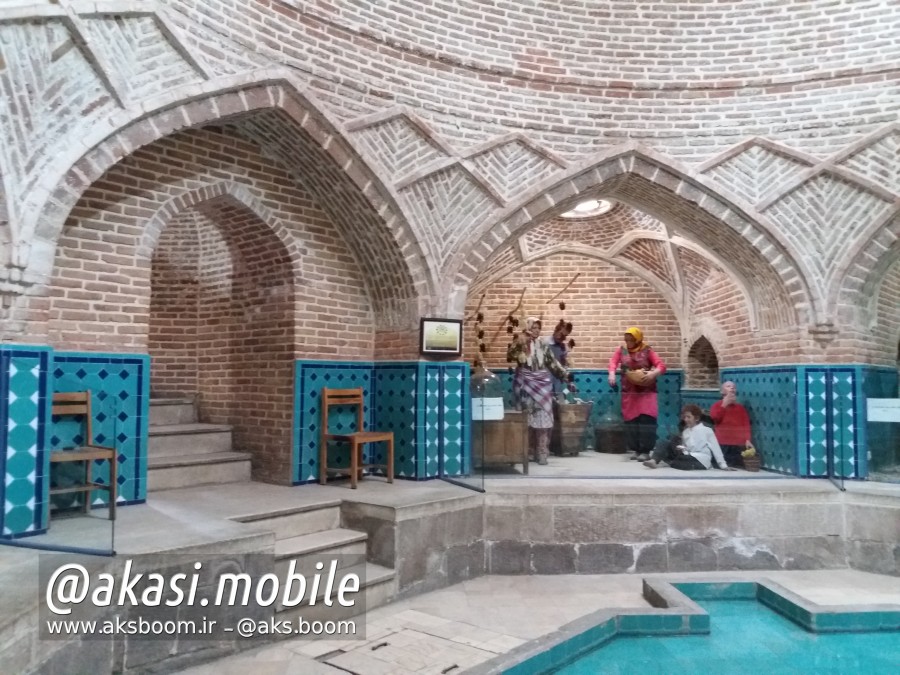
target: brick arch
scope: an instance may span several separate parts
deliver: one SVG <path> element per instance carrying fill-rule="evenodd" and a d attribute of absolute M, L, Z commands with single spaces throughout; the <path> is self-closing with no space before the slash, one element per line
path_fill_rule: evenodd
<path fill-rule="evenodd" d="M 362 207 L 355 214 L 366 223 L 338 222 L 343 237 L 354 252 L 374 294 L 373 303 L 388 324 L 411 324 L 421 302 L 431 294 L 435 276 L 390 188 L 383 183 L 347 139 L 342 130 L 290 74 L 269 70 L 222 78 L 176 89 L 163 96 L 134 106 L 112 117 L 88 138 L 75 140 L 70 148 L 64 148 L 43 183 L 53 189 L 35 191 L 36 197 L 24 212 L 33 214 L 23 222 L 18 235 L 23 242 L 33 233 L 37 247 L 53 249 L 69 213 L 83 193 L 111 167 L 140 148 L 180 130 L 229 121 L 275 110 L 293 124 L 293 130 L 310 138 L 309 149 L 347 181 L 340 192 L 320 197 L 327 208 L 345 204 L 351 199 Z M 53 255 L 30 256 L 26 275 L 31 283 L 48 281 L 52 268 Z M 321 176 L 311 176 L 311 186 L 331 186 L 330 176 L 323 168 Z"/>
<path fill-rule="evenodd" d="M 622 269 L 631 272 L 649 284 L 667 301 L 676 316 L 682 315 L 683 311 L 676 293 L 669 287 L 656 275 L 637 265 L 615 256 L 607 256 L 597 249 L 589 246 L 568 243 L 551 246 L 524 260 L 504 268 L 504 276 L 528 265 L 554 255 L 568 253 L 602 260 Z M 479 284 L 480 288 L 486 284 Z M 497 275 L 492 275 L 495 280 Z"/>
<path fill-rule="evenodd" d="M 254 478 L 287 484 L 291 480 L 293 379 L 295 336 L 298 329 L 295 319 L 295 266 L 287 246 L 263 218 L 239 198 L 223 190 L 210 190 L 207 198 L 181 200 L 181 207 L 166 219 L 165 228 L 158 231 L 151 259 L 138 252 L 139 264 L 149 267 L 150 301 L 145 318 L 148 329 L 147 350 L 154 362 L 149 376 L 153 396 L 197 396 L 201 421 L 231 425 L 235 447 L 250 454 Z"/>
<path fill-rule="evenodd" d="M 862 345 L 859 351 L 860 355 L 867 357 L 870 362 L 891 365 L 895 364 L 900 344 L 900 239 L 893 250 L 885 255 L 884 266 L 879 272 L 877 283 L 874 287 L 871 301 L 867 310 L 870 314 L 866 325 L 858 327 Z"/>
<path fill-rule="evenodd" d="M 690 345 L 685 362 L 686 382 L 690 388 L 713 388 L 718 384 L 719 370 L 719 363 L 716 350 L 706 336 L 701 334 Z"/>
<path fill-rule="evenodd" d="M 296 243 L 283 222 L 245 186 L 231 181 L 222 181 L 182 193 L 166 202 L 146 223 L 136 252 L 137 258 L 146 260 L 151 259 L 167 222 L 173 217 L 185 210 L 224 197 L 233 200 L 254 214 L 275 236 L 285 248 L 285 252 L 295 265 L 299 260 L 299 254 L 296 248 Z"/>
<path fill-rule="evenodd" d="M 692 326 L 686 334 L 685 347 L 688 349 L 701 338 L 705 339 L 715 351 L 717 355 L 723 353 L 723 347 L 727 344 L 728 340 L 727 334 L 721 325 L 715 319 L 707 315 L 692 320 Z"/>
<path fill-rule="evenodd" d="M 890 220 L 885 223 L 856 250 L 854 254 L 848 256 L 849 263 L 839 281 L 831 290 L 832 294 L 829 299 L 838 309 L 839 315 L 844 321 L 861 330 L 871 328 L 877 320 L 877 304 L 882 292 L 882 286 L 886 275 L 894 264 L 900 263 L 900 212 L 895 212 Z"/>
<path fill-rule="evenodd" d="M 582 199 L 600 197 L 621 201 L 660 220 L 676 231 L 683 231 L 722 260 L 734 261 L 725 270 L 734 273 L 738 265 L 742 273 L 735 276 L 753 279 L 752 291 L 759 300 L 761 328 L 778 328 L 794 326 L 810 321 L 824 321 L 827 314 L 821 298 L 815 296 L 806 281 L 809 272 L 801 262 L 793 258 L 777 230 L 738 198 L 724 194 L 705 179 L 652 151 L 629 144 L 622 148 L 572 170 L 563 179 L 534 187 L 524 199 L 502 211 L 498 217 L 480 226 L 469 240 L 472 244 L 457 251 L 444 269 L 447 286 L 467 287 L 493 252 L 509 244 L 525 230 L 566 210 Z"/>

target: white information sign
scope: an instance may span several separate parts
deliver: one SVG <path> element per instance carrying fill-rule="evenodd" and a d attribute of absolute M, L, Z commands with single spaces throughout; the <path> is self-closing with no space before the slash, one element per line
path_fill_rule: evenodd
<path fill-rule="evenodd" d="M 871 398 L 867 400 L 868 406 L 868 421 L 873 422 L 893 422 L 900 423 L 900 399 L 881 399 Z"/>
<path fill-rule="evenodd" d="M 482 398 L 472 398 L 472 420 L 479 421 L 500 420 L 504 419 L 504 403 L 502 397 Z"/>

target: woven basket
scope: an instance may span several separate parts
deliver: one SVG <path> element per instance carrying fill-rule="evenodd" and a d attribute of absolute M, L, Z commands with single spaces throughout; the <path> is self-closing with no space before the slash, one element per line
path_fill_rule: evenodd
<path fill-rule="evenodd" d="M 752 472 L 759 472 L 761 468 L 761 457 L 757 454 L 749 457 L 743 457 L 743 461 L 744 467 L 747 471 Z"/>

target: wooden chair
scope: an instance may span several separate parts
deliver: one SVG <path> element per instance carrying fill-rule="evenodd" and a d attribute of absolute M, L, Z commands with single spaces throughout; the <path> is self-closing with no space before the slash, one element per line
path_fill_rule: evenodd
<path fill-rule="evenodd" d="M 362 478 L 362 470 L 369 467 L 385 469 L 388 483 L 393 483 L 394 445 L 393 432 L 365 431 L 363 389 L 333 389 L 323 388 L 321 399 L 322 417 L 320 435 L 319 477 L 322 485 L 326 484 L 328 471 L 351 474 L 351 488 L 356 489 L 358 480 Z M 348 433 L 329 433 L 329 407 L 338 405 L 355 405 L 357 409 L 357 431 Z M 347 442 L 350 447 L 350 468 L 327 467 L 328 441 L 336 441 Z M 387 442 L 387 464 L 363 464 L 363 447 L 366 443 Z"/>
<path fill-rule="evenodd" d="M 94 490 L 106 490 L 109 494 L 109 520 L 115 520 L 117 489 L 117 452 L 116 448 L 93 445 L 93 438 L 91 400 L 90 391 L 67 393 L 54 393 L 52 399 L 52 416 L 66 416 L 70 415 L 84 417 L 85 444 L 72 449 L 53 451 L 50 457 L 50 464 L 77 462 L 84 462 L 84 481 L 73 486 L 50 488 L 49 495 L 79 492 L 85 493 L 83 511 L 88 514 L 90 507 L 90 493 Z M 94 460 L 107 460 L 109 464 L 109 485 L 95 483 L 92 478 L 92 465 Z"/>

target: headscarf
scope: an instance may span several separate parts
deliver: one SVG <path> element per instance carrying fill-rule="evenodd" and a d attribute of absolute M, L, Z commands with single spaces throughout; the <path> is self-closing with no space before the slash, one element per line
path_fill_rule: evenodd
<path fill-rule="evenodd" d="M 525 360 L 521 363 L 527 363 L 531 369 L 537 370 L 542 369 L 545 357 L 544 353 L 548 347 L 549 341 L 545 338 L 531 339 L 531 332 L 535 324 L 542 324 L 542 319 L 532 316 L 525 319 L 525 331 L 528 336 L 528 344 L 527 349 L 523 354 Z"/>
<path fill-rule="evenodd" d="M 624 334 L 630 335 L 635 338 L 636 343 L 635 347 L 628 349 L 629 353 L 636 353 L 646 348 L 646 344 L 643 341 L 643 334 L 640 328 L 636 327 L 630 327 L 624 331 Z"/>

